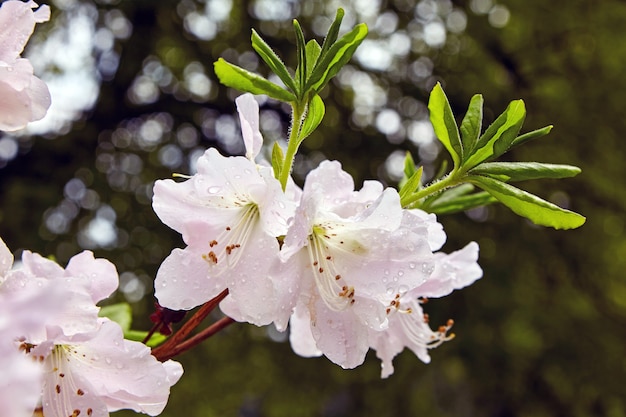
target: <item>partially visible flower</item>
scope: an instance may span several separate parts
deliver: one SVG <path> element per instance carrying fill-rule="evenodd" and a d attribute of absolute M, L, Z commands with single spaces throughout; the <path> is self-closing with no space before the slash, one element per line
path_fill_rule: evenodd
<path fill-rule="evenodd" d="M 45 83 L 33 74 L 33 68 L 28 60 L 20 57 L 26 43 L 33 32 L 35 24 L 47 21 L 50 16 L 50 8 L 44 5 L 33 11 L 38 5 L 32 0 L 26 3 L 14 0 L 3 2 L 0 8 L 0 130 L 13 131 L 25 127 L 29 122 L 42 119 L 51 104 L 49 91 Z"/>
<path fill-rule="evenodd" d="M 155 183 L 153 205 L 155 212 L 165 224 L 181 233 L 187 247 L 183 249 L 174 249 L 159 268 L 155 282 L 155 294 L 161 305 L 174 310 L 189 309 L 207 302 L 228 288 L 230 294 L 221 304 L 222 310 L 233 319 L 263 325 L 276 321 L 286 324 L 291 310 L 283 311 L 278 307 L 278 302 L 288 290 L 284 284 L 274 280 L 270 270 L 278 260 L 279 246 L 278 237 L 286 233 L 288 220 L 292 217 L 295 205 L 282 190 L 280 183 L 272 176 L 271 167 L 257 165 L 254 160 L 260 149 L 262 137 L 258 131 L 258 106 L 251 95 L 244 95 L 237 100 L 248 157 L 224 157 L 214 148 L 208 149 L 197 162 L 197 173 L 185 181 L 160 180 Z"/>
<path fill-rule="evenodd" d="M 477 265 L 478 253 L 478 246 L 475 242 L 471 242 L 461 250 L 448 254 L 439 252 L 435 254 L 436 262 L 430 277 L 420 285 L 408 292 L 397 294 L 388 310 L 389 328 L 380 332 L 370 332 L 370 346 L 377 351 L 377 356 L 382 362 L 381 376 L 385 378 L 392 374 L 394 370 L 392 359 L 407 347 L 417 355 L 425 364 L 430 362 L 428 350 L 436 347 L 455 336 L 447 333 L 453 323 L 451 319 L 435 331 L 430 328 L 428 321 L 428 316 L 423 313 L 419 300 L 428 297 L 439 297 L 447 295 L 453 290 L 462 288 L 471 284 L 482 276 L 482 269 Z"/>
<path fill-rule="evenodd" d="M 62 309 L 36 328 L 23 328 L 18 336 L 22 342 L 22 348 L 43 364 L 43 391 L 42 400 L 43 412 L 46 417 L 86 416 L 101 417 L 108 416 L 110 411 L 127 408 L 153 415 L 159 414 L 165 406 L 169 395 L 169 389 L 183 373 L 180 364 L 172 361 L 161 363 L 150 355 L 150 349 L 141 343 L 124 340 L 120 325 L 105 318 L 99 318 L 96 303 L 107 297 L 117 288 L 118 278 L 115 266 L 105 259 L 94 259 L 93 254 L 87 251 L 73 257 L 65 270 L 54 262 L 25 250 L 23 254 L 21 268 L 10 272 L 0 288 L 2 294 L 8 297 L 16 297 L 33 289 L 56 284 L 64 288 Z"/>
<path fill-rule="evenodd" d="M 31 417 L 41 395 L 43 373 L 40 365 L 25 355 L 19 349 L 20 340 L 19 336 L 25 332 L 31 332 L 43 326 L 44 320 L 58 310 L 62 304 L 54 297 L 60 293 L 50 286 L 43 286 L 11 296 L 4 294 L 1 288 L 13 264 L 13 256 L 4 243 L 0 238 L 0 367 L 2 374 L 0 381 L 0 416 L 23 417 Z"/>
<path fill-rule="evenodd" d="M 291 318 L 292 334 L 291 340 L 296 352 L 308 356 L 322 353 L 334 362 L 346 368 L 352 368 L 362 363 L 369 348 L 368 333 L 384 330 L 388 326 L 387 307 L 397 293 L 416 287 L 427 279 L 434 264 L 434 258 L 428 242 L 428 232 L 426 223 L 402 210 L 397 192 L 390 188 L 384 190 L 381 183 L 367 180 L 360 191 L 355 191 L 352 177 L 342 170 L 338 162 L 325 161 L 307 175 L 299 208 L 284 241 L 282 252 L 285 262 L 297 265 L 288 274 L 296 274 L 301 282 L 301 291 L 295 311 Z"/>

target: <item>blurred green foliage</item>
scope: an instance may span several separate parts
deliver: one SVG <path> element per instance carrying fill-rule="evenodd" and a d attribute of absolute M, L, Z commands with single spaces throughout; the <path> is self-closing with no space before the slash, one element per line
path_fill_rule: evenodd
<path fill-rule="evenodd" d="M 567 232 L 535 227 L 500 206 L 441 218 L 450 239 L 445 249 L 454 250 L 472 239 L 480 243 L 484 277 L 473 286 L 427 305 L 433 325 L 454 317 L 456 338 L 432 352 L 432 363 L 425 365 L 407 351 L 396 359 L 396 373 L 388 380 L 379 380 L 379 363 L 373 355 L 358 369 L 345 371 L 323 358 L 303 359 L 291 352 L 288 343 L 268 339 L 268 330 L 242 324 L 232 326 L 180 358 L 186 374 L 174 388 L 164 416 L 495 416 L 626 416 L 626 393 L 626 242 L 624 235 L 626 149 L 622 144 L 626 49 L 620 30 L 626 20 L 626 3 L 618 1 L 460 0 L 317 1 L 239 0 L 121 1 L 55 0 L 52 22 L 39 27 L 28 51 L 39 73 L 56 86 L 57 122 L 30 136 L 0 137 L 0 235 L 12 250 L 28 249 L 56 257 L 62 263 L 85 247 L 115 262 L 121 275 L 122 286 L 114 301 L 132 301 L 136 325 L 148 329 L 153 277 L 158 266 L 173 247 L 183 245 L 178 235 L 160 223 L 149 206 L 153 180 L 193 170 L 192 160 L 205 148 L 215 145 L 225 153 L 242 152 L 234 108 L 235 92 L 218 85 L 211 66 L 218 57 L 267 75 L 267 70 L 250 49 L 250 28 L 255 28 L 289 64 L 296 62 L 291 19 L 297 16 L 308 39 L 326 31 L 338 6 L 346 9 L 346 26 L 366 21 L 371 33 L 352 61 L 323 93 L 327 112 L 321 126 L 304 144 L 295 175 L 299 180 L 323 158 L 338 159 L 359 181 L 378 177 L 394 185 L 405 149 L 421 157 L 426 177 L 432 176 L 442 160 L 425 127 L 427 91 L 440 80 L 456 114 L 463 114 L 473 93 L 485 95 L 487 123 L 513 99 L 523 98 L 528 108 L 527 130 L 556 125 L 548 137 L 512 150 L 511 159 L 579 165 L 584 172 L 572 180 L 529 182 L 526 189 L 587 216 L 587 225 Z M 262 130 L 269 141 L 286 137 L 287 109 L 269 100 L 262 105 Z M 76 94 L 63 102 L 58 91 Z"/>

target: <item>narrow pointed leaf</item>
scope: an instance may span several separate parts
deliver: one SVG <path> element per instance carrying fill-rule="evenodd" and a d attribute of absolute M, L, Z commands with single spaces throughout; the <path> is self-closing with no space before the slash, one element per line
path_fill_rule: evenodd
<path fill-rule="evenodd" d="M 320 57 L 313 70 L 305 88 L 306 93 L 311 90 L 319 93 L 325 86 L 351 58 L 355 51 L 367 34 L 368 30 L 366 24 L 359 24 L 349 32 L 345 34 L 330 47 L 325 54 L 323 45 Z"/>
<path fill-rule="evenodd" d="M 526 112 L 523 100 L 514 100 L 509 105 L 505 111 L 489 126 L 485 132 L 479 139 L 472 153 L 465 160 L 464 166 L 468 169 L 473 167 L 486 160 L 497 157 L 507 151 L 517 136 L 521 128 L 524 121 Z"/>
<path fill-rule="evenodd" d="M 517 188 L 509 184 L 491 178 L 478 176 L 468 176 L 469 181 L 486 191 L 517 214 L 527 218 L 537 225 L 548 226 L 557 229 L 570 229 L 582 226 L 585 222 L 585 217 L 579 214 L 559 207 L 532 194 Z"/>
<path fill-rule="evenodd" d="M 262 77 L 237 66 L 229 63 L 220 57 L 214 64 L 214 70 L 221 83 L 229 87 L 237 89 L 244 92 L 249 92 L 253 94 L 264 94 L 279 101 L 288 102 L 293 102 L 297 99 L 292 93 Z"/>
<path fill-rule="evenodd" d="M 439 215 L 456 213 L 492 204 L 498 201 L 495 197 L 486 192 L 472 193 L 474 194 L 464 195 L 456 198 L 441 202 L 436 199 L 435 203 L 423 209 L 428 212 Z"/>
<path fill-rule="evenodd" d="M 400 189 L 399 192 L 402 207 L 405 207 L 407 205 L 406 200 L 412 196 L 421 186 L 421 179 L 423 172 L 423 167 L 421 167 L 412 174 Z"/>
<path fill-rule="evenodd" d="M 481 132 L 483 115 L 483 97 L 479 94 L 475 94 L 472 98 L 468 107 L 468 110 L 461 124 L 460 128 L 461 138 L 465 156 L 470 154 L 477 142 Z"/>
<path fill-rule="evenodd" d="M 537 162 L 493 162 L 491 163 L 485 163 L 481 164 L 469 171 L 469 174 L 475 174 L 487 176 L 506 182 L 510 182 L 546 178 L 567 178 L 575 176 L 581 172 L 580 168 L 569 165 L 539 163 Z"/>
<path fill-rule="evenodd" d="M 447 98 L 440 84 L 438 82 L 431 92 L 428 105 L 430 113 L 430 120 L 433 126 L 436 135 L 439 140 L 449 152 L 454 162 L 454 167 L 459 167 L 463 154 L 463 149 L 456 122 Z"/>
<path fill-rule="evenodd" d="M 318 127 L 322 120 L 324 116 L 325 112 L 325 106 L 322 100 L 319 95 L 315 95 L 311 101 L 308 106 L 307 112 L 298 137 L 299 141 L 303 140 L 307 137 Z"/>
<path fill-rule="evenodd" d="M 530 140 L 545 136 L 545 135 L 549 134 L 553 127 L 554 126 L 550 125 L 543 128 L 528 132 L 515 138 L 511 145 L 511 147 L 520 145 Z"/>
<path fill-rule="evenodd" d="M 307 75 L 306 73 L 307 80 L 311 74 L 315 64 L 319 58 L 321 52 L 321 48 L 319 44 L 318 44 L 316 40 L 310 40 L 306 45 Z"/>
<path fill-rule="evenodd" d="M 416 166 L 412 156 L 410 152 L 408 150 L 405 155 L 403 172 L 406 179 L 407 179 L 411 178 L 416 171 Z"/>
<path fill-rule="evenodd" d="M 336 42 L 340 28 L 344 15 L 344 11 L 341 7 L 337 11 L 335 18 L 329 29 L 328 33 L 323 43 L 320 56 L 325 55 L 333 44 Z"/>
<path fill-rule="evenodd" d="M 275 178 L 280 178 L 280 176 L 284 162 L 284 155 L 283 151 L 278 142 L 274 142 L 273 149 L 272 147 L 271 161 Z"/>
<path fill-rule="evenodd" d="M 251 38 L 252 46 L 262 59 L 270 68 L 295 95 L 299 92 L 293 79 L 289 73 L 285 65 L 282 61 L 266 42 L 261 37 L 253 28 Z"/>
<path fill-rule="evenodd" d="M 307 62 L 306 45 L 303 32 L 301 27 L 297 20 L 294 19 L 293 22 L 294 30 L 296 34 L 296 40 L 298 59 L 298 64 L 296 72 L 296 77 L 297 77 L 299 89 L 297 90 L 301 93 L 304 91 L 303 88 L 306 82 L 307 68 Z"/>

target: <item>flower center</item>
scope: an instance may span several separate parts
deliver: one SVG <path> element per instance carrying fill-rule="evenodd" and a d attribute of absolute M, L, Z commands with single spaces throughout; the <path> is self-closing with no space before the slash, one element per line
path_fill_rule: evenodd
<path fill-rule="evenodd" d="M 242 252 L 241 249 L 249 239 L 255 226 L 259 220 L 259 210 L 257 205 L 253 203 L 249 203 L 243 207 L 240 214 L 236 219 L 234 225 L 227 225 L 221 233 L 216 237 L 209 241 L 209 252 L 202 254 L 202 258 L 212 266 L 221 266 L 214 272 L 218 275 L 235 265 L 241 257 Z"/>
<path fill-rule="evenodd" d="M 330 239 L 324 228 L 318 226 L 313 228 L 313 232 L 309 237 L 309 242 L 307 248 L 317 288 L 322 298 L 326 304 L 331 310 L 338 311 L 344 310 L 355 302 L 355 291 L 354 287 L 346 285 L 335 265 L 334 260 L 329 250 L 329 246 L 326 240 Z"/>

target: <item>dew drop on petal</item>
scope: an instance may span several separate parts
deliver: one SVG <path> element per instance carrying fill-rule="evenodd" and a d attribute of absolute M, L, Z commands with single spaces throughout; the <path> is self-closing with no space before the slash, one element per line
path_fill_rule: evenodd
<path fill-rule="evenodd" d="M 406 285 L 402 285 L 398 288 L 398 292 L 401 294 L 399 295 L 403 295 L 407 293 L 409 289 Z"/>
<path fill-rule="evenodd" d="M 212 186 L 208 188 L 207 191 L 210 194 L 217 194 L 221 189 L 221 187 L 217 186 Z"/>
<path fill-rule="evenodd" d="M 409 263 L 409 268 L 411 269 L 415 269 L 416 265 L 414 262 L 410 262 L 412 263 Z"/>
<path fill-rule="evenodd" d="M 109 357 L 105 357 L 105 361 L 107 365 L 109 365 L 113 362 L 112 361 Z"/>

